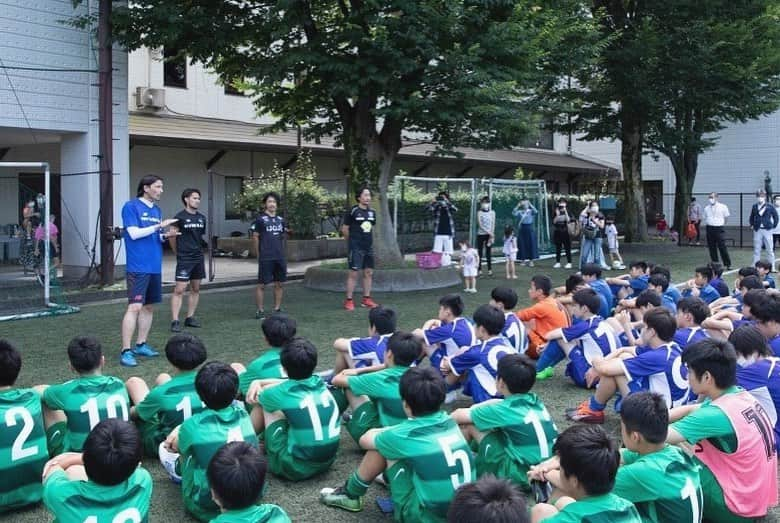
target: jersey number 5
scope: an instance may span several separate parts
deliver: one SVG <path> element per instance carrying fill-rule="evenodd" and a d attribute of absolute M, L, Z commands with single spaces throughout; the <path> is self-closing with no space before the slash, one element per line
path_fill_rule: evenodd
<path fill-rule="evenodd" d="M 463 484 L 470 483 L 472 479 L 471 463 L 467 452 L 463 449 L 452 450 L 452 446 L 462 442 L 461 437 L 457 434 L 452 434 L 438 438 L 438 442 L 441 448 L 448 466 L 451 468 L 458 467 L 459 462 L 463 472 L 463 481 L 460 480 L 459 474 L 456 473 L 449 475 L 454 489 L 456 489 Z"/>

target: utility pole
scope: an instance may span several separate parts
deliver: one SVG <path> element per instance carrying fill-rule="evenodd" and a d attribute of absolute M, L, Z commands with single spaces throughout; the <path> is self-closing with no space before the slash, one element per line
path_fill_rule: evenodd
<path fill-rule="evenodd" d="M 98 57 L 99 83 L 99 113 L 98 117 L 99 125 L 100 191 L 100 226 L 99 231 L 101 270 L 101 285 L 111 285 L 114 281 L 113 230 L 113 122 L 112 75 L 113 71 L 112 54 L 112 31 L 111 24 L 112 0 L 100 0 L 98 18 L 98 39 L 99 53 Z"/>

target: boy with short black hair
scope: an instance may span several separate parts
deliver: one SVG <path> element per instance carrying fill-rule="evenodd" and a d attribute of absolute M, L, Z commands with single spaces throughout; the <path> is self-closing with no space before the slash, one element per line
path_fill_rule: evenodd
<path fill-rule="evenodd" d="M 555 457 L 529 470 L 529 480 L 548 481 L 563 495 L 555 504 L 539 503 L 532 508 L 531 515 L 532 522 L 565 523 L 602 520 L 612 523 L 641 523 L 641 518 L 632 503 L 612 493 L 620 461 L 620 454 L 616 444 L 600 426 L 573 425 L 560 434 L 554 446 Z"/>
<path fill-rule="evenodd" d="M 452 356 L 476 343 L 474 328 L 468 320 L 462 316 L 465 306 L 460 295 L 456 294 L 449 294 L 442 297 L 439 301 L 438 319 L 427 320 L 421 329 L 416 329 L 413 333 L 424 341 L 424 350 L 430 361 L 432 367 L 439 368 L 442 359 L 446 356 Z"/>
<path fill-rule="evenodd" d="M 360 445 L 366 452 L 358 468 L 341 487 L 321 489 L 320 501 L 326 505 L 356 512 L 363 509 L 363 497 L 373 479 L 383 472 L 388 479 L 396 521 L 410 521 L 443 522 L 456 489 L 461 485 L 471 482 L 475 476 L 472 454 L 457 425 L 446 413 L 440 410 L 446 395 L 446 385 L 439 372 L 429 367 L 416 367 L 408 370 L 400 380 L 400 393 L 409 419 L 393 427 L 370 430 L 361 438 Z"/>
<path fill-rule="evenodd" d="M 489 304 L 496 307 L 504 313 L 506 319 L 501 335 L 507 338 L 512 346 L 520 353 L 526 353 L 528 346 L 528 340 L 525 325 L 519 321 L 513 310 L 517 304 L 518 300 L 517 293 L 512 289 L 508 287 L 496 287 L 491 292 L 491 299 Z"/>
<path fill-rule="evenodd" d="M 537 274 L 531 278 L 528 291 L 529 298 L 535 303 L 531 306 L 519 311 L 515 314 L 526 326 L 528 334 L 529 344 L 526 354 L 533 359 L 539 358 L 542 348 L 547 342 L 546 336 L 550 331 L 569 326 L 569 319 L 562 305 L 550 296 L 552 289 L 552 281 L 548 276 Z"/>
<path fill-rule="evenodd" d="M 674 336 L 673 341 L 684 351 L 688 345 L 709 337 L 708 333 L 703 329 L 701 325 L 704 320 L 709 317 L 710 311 L 705 302 L 699 297 L 688 296 L 678 302 L 677 307 L 676 319 L 677 329 Z"/>
<path fill-rule="evenodd" d="M 89 434 L 83 445 L 83 453 L 69 452 L 53 458 L 45 466 L 43 476 L 43 502 L 56 521 L 64 522 L 119 521 L 148 521 L 153 485 L 150 474 L 139 465 L 142 458 L 141 436 L 132 424 L 118 419 L 106 419 L 97 424 Z"/>
<path fill-rule="evenodd" d="M 766 339 L 775 356 L 780 355 L 780 295 L 773 292 L 765 294 L 764 298 L 760 300 L 750 308 L 751 314 L 756 320 L 756 326 Z"/>
<path fill-rule="evenodd" d="M 526 491 L 530 489 L 527 478 L 527 473 L 530 467 L 551 456 L 553 444 L 558 434 L 557 429 L 548 411 L 540 399 L 531 390 L 536 380 L 535 364 L 524 355 L 513 354 L 504 356 L 498 363 L 496 388 L 503 398 L 455 410 L 450 416 L 456 421 L 467 440 L 476 442 L 479 446 L 475 464 L 479 475 L 491 474 L 508 479 Z"/>
<path fill-rule="evenodd" d="M 266 463 L 260 451 L 255 447 L 244 442 L 229 442 L 217 451 L 211 459 L 206 472 L 214 502 L 220 507 L 221 514 L 212 520 L 211 523 L 232 523 L 241 522 L 264 523 L 287 523 L 292 521 L 283 509 L 273 504 L 258 504 L 265 485 Z"/>
<path fill-rule="evenodd" d="M 382 306 L 377 306 L 369 310 L 368 317 L 369 325 L 367 338 L 340 338 L 336 339 L 333 346 L 336 351 L 336 359 L 334 365 L 334 375 L 348 368 L 355 368 L 379 366 L 384 363 L 384 355 L 388 339 L 397 330 L 397 316 L 395 310 Z"/>
<path fill-rule="evenodd" d="M 722 278 L 724 267 L 720 262 L 711 262 L 708 264 L 712 271 L 713 276 L 709 283 L 719 293 L 720 297 L 728 297 L 730 293 L 727 285 Z"/>
<path fill-rule="evenodd" d="M 0 454 L 3 458 L 0 462 L 0 476 L 9 480 L 0 482 L 0 513 L 39 502 L 42 496 L 41 475 L 48 458 L 46 443 L 46 436 L 41 408 L 40 396 L 34 389 L 13 388 L 21 369 L 22 359 L 18 350 L 8 340 L 0 339 L 0 418 L 6 425 L 2 432 L 2 443 Z M 18 450 L 16 441 L 23 441 L 24 445 Z"/>
<path fill-rule="evenodd" d="M 447 523 L 530 523 L 530 519 L 527 511 L 525 498 L 519 490 L 507 480 L 497 478 L 490 474 L 483 476 L 476 482 L 463 485 L 457 490 L 448 510 Z"/>
<path fill-rule="evenodd" d="M 206 406 L 205 410 L 187 419 L 169 435 L 159 448 L 160 461 L 173 480 L 181 482 L 185 509 L 199 521 L 209 521 L 219 515 L 219 508 L 211 498 L 211 489 L 206 473 L 209 462 L 222 445 L 231 441 L 244 441 L 256 446 L 257 439 L 246 410 L 233 404 L 238 390 L 238 375 L 229 365 L 216 361 L 204 364 L 196 375 L 195 384 L 199 397 Z"/>
<path fill-rule="evenodd" d="M 651 275 L 648 281 L 648 290 L 654 291 L 661 296 L 662 306 L 667 309 L 673 314 L 676 314 L 677 308 L 676 302 L 673 299 L 667 292 L 669 287 L 669 280 L 662 274 L 657 273 L 652 275 Z"/>
<path fill-rule="evenodd" d="M 91 429 L 104 419 L 113 418 L 129 419 L 129 399 L 124 383 L 117 378 L 101 375 L 105 361 L 100 343 L 94 337 L 84 336 L 77 336 L 70 341 L 67 350 L 71 368 L 79 377 L 57 385 L 35 387 L 42 392 L 43 413 L 47 431 L 48 446 L 51 455 L 56 455 L 64 451 L 80 451 Z"/>
<path fill-rule="evenodd" d="M 600 311 L 600 315 L 604 318 L 608 317 L 614 305 L 614 297 L 608 283 L 602 277 L 602 269 L 598 264 L 590 263 L 584 265 L 581 271 L 582 276 L 585 282 L 593 289 L 603 297 L 606 304 L 606 311 Z"/>
<path fill-rule="evenodd" d="M 239 390 L 242 395 L 246 395 L 249 387 L 252 382 L 259 379 L 281 379 L 286 377 L 280 362 L 281 349 L 284 345 L 295 337 L 297 330 L 297 323 L 295 319 L 283 312 L 275 312 L 264 319 L 261 326 L 268 348 L 260 355 L 247 365 L 246 370 L 240 373 L 241 367 L 239 363 L 230 365 L 239 372 Z"/>
<path fill-rule="evenodd" d="M 771 263 L 767 261 L 763 260 L 759 260 L 754 264 L 764 287 L 774 289 L 775 287 L 775 281 L 771 274 L 773 268 Z"/>
<path fill-rule="evenodd" d="M 131 418 L 138 421 L 145 455 L 157 457 L 159 446 L 175 428 L 185 420 L 201 411 L 204 407 L 195 387 L 195 369 L 207 360 L 206 349 L 200 339 L 190 334 L 177 334 L 170 338 L 165 347 L 166 357 L 175 370 L 173 377 L 167 373 L 160 373 L 155 382 L 156 386 L 150 391 L 143 379 L 138 377 L 132 377 L 127 380 L 126 385 L 130 398 L 134 405 L 130 411 Z"/>
<path fill-rule="evenodd" d="M 682 297 L 681 293 L 676 286 L 672 284 L 673 279 L 672 278 L 670 270 L 666 267 L 661 265 L 655 265 L 650 269 L 649 274 L 651 277 L 654 274 L 661 274 L 665 276 L 670 283 L 668 288 L 666 292 L 671 299 L 675 303 L 679 302 Z"/>
<path fill-rule="evenodd" d="M 684 286 L 682 294 L 683 298 L 692 297 L 699 297 L 707 304 L 714 302 L 720 298 L 720 294 L 709 284 L 713 276 L 711 267 L 705 265 L 696 267 L 694 278 L 687 281 Z"/>
<path fill-rule="evenodd" d="M 622 347 L 638 345 L 640 337 L 640 329 L 644 326 L 643 321 L 644 315 L 650 311 L 661 306 L 662 300 L 661 296 L 649 289 L 642 292 L 637 298 L 633 300 L 633 307 L 631 310 L 638 319 L 632 322 L 632 317 L 628 310 L 624 310 L 616 313 L 613 317 L 607 319 L 606 322 L 616 334 L 617 338 L 618 347 Z"/>
<path fill-rule="evenodd" d="M 643 261 L 632 261 L 629 265 L 629 273 L 617 277 L 607 278 L 606 282 L 610 287 L 614 296 L 618 299 L 622 299 L 628 297 L 635 297 L 647 288 L 647 284 L 649 277 L 647 273 L 647 262 Z"/>

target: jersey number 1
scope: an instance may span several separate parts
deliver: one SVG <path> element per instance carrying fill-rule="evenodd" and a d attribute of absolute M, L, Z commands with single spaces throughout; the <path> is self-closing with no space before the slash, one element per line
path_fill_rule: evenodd
<path fill-rule="evenodd" d="M 140 512 L 135 508 L 129 508 L 124 510 L 119 513 L 112 519 L 112 523 L 141 523 L 142 520 Z M 98 523 L 98 517 L 93 515 L 86 518 L 83 523 Z"/>
<path fill-rule="evenodd" d="M 299 408 L 307 410 L 309 414 L 315 441 L 324 441 L 324 434 L 322 424 L 317 407 L 312 396 L 308 396 L 300 403 Z M 322 392 L 319 399 L 323 408 L 327 408 L 332 405 L 333 407 L 333 412 L 328 424 L 328 438 L 331 439 L 339 436 L 340 430 L 339 431 L 338 420 L 339 410 L 336 405 L 330 392 L 326 390 Z"/>

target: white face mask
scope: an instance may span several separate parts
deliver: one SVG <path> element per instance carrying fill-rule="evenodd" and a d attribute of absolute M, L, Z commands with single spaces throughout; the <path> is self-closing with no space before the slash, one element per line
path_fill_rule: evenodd
<path fill-rule="evenodd" d="M 710 205 L 714 205 L 716 201 L 714 198 L 709 198 L 709 203 Z"/>
<path fill-rule="evenodd" d="M 598 213 L 599 211 L 599 207 L 597 206 L 591 206 L 590 208 L 590 212 L 593 213 Z"/>
<path fill-rule="evenodd" d="M 490 207 L 489 204 L 483 204 L 482 206 L 482 210 L 487 211 L 489 211 Z"/>
<path fill-rule="evenodd" d="M 767 199 L 763 197 L 759 197 L 758 199 L 758 203 L 761 205 L 765 204 L 766 200 Z"/>
<path fill-rule="evenodd" d="M 465 253 L 467 251 L 467 247 L 465 246 L 461 246 L 461 251 Z"/>
<path fill-rule="evenodd" d="M 775 201 L 774 199 L 774 206 L 776 207 L 780 207 L 780 199 L 776 199 Z"/>

